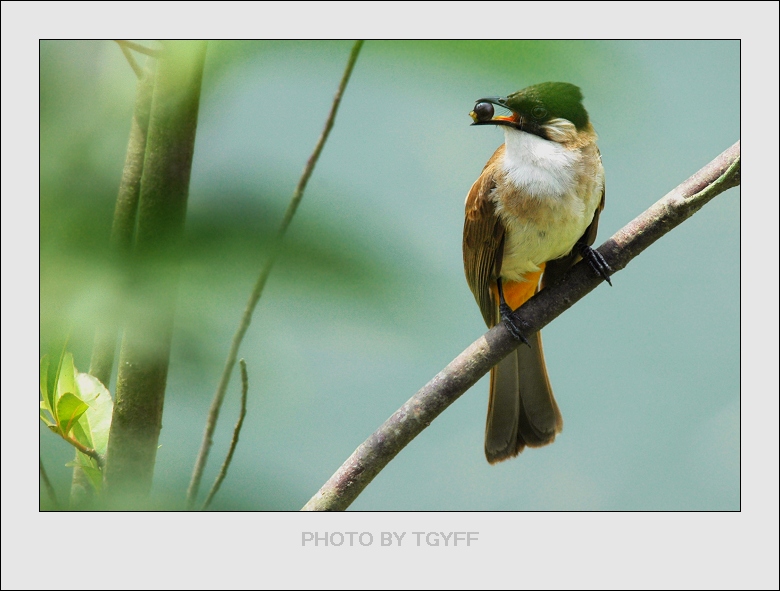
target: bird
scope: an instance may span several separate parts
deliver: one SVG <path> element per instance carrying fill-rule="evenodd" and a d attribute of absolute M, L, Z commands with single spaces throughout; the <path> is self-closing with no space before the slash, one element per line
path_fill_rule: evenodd
<path fill-rule="evenodd" d="M 605 176 L 596 134 L 583 103 L 581 88 L 567 82 L 544 82 L 504 96 L 479 98 L 470 114 L 475 126 L 491 125 L 503 127 L 505 141 L 489 159 L 466 197 L 463 239 L 463 260 L 467 282 L 489 329 L 503 320 L 511 333 L 522 344 L 491 369 L 484 452 L 490 465 L 516 456 L 526 447 L 539 447 L 552 443 L 563 428 L 562 417 L 550 384 L 539 332 L 528 334 L 511 313 L 546 286 L 558 282 L 568 269 L 583 258 L 611 286 L 609 266 L 599 252 L 591 248 L 597 233 L 599 216 L 605 205 Z M 504 108 L 509 114 L 496 116 L 495 107 Z"/>

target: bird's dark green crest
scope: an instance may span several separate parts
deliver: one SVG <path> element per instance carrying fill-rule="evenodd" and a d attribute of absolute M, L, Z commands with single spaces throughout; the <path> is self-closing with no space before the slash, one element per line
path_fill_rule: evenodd
<path fill-rule="evenodd" d="M 589 120 L 587 112 L 582 103 L 583 98 L 580 88 L 572 84 L 561 82 L 547 82 L 528 87 L 507 96 L 505 106 L 514 111 L 541 123 L 556 118 L 563 118 L 572 122 L 579 131 L 588 124 Z"/>

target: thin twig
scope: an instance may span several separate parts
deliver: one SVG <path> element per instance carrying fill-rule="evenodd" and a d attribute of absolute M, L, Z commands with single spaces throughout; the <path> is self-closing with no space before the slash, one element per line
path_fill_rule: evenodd
<path fill-rule="evenodd" d="M 139 80 L 143 77 L 143 71 L 135 59 L 127 45 L 118 41 L 117 42 L 123 54 Z"/>
<path fill-rule="evenodd" d="M 490 330 L 462 353 L 410 399 L 358 448 L 305 506 L 302 510 L 345 510 L 385 466 L 413 439 L 453 402 L 518 345 L 503 322 Z M 718 194 L 740 184 L 740 146 L 739 141 L 619 231 L 598 249 L 614 272 L 621 270 L 636 256 L 656 240 L 687 219 Z M 573 268 L 558 283 L 542 290 L 514 313 L 517 322 L 528 329 L 528 335 L 538 331 L 600 284 L 602 279 L 594 274 L 588 265 L 580 263 Z"/>
<path fill-rule="evenodd" d="M 220 409 L 228 386 L 242 340 L 251 322 L 252 315 L 279 253 L 282 240 L 302 198 L 304 191 L 333 125 L 338 108 L 363 42 L 358 39 L 353 47 L 323 130 L 312 154 L 307 162 L 278 231 L 270 247 L 268 257 L 250 296 L 238 328 L 233 338 L 223 372 L 210 408 L 202 443 L 187 493 L 187 505 L 190 509 L 195 501 L 209 452 Z"/>
<path fill-rule="evenodd" d="M 133 50 L 145 55 L 156 58 L 160 58 L 163 52 L 160 50 L 153 49 L 137 43 L 127 40 L 113 40 L 122 47 L 125 47 Z"/>
<path fill-rule="evenodd" d="M 95 449 L 88 447 L 77 440 L 76 439 L 60 433 L 61 437 L 67 442 L 77 449 L 80 452 L 95 460 L 100 468 L 102 469 L 104 462 L 102 457 Z"/>
<path fill-rule="evenodd" d="M 59 508 L 59 504 L 56 495 L 55 491 L 48 477 L 43 465 L 42 460 L 39 455 L 39 471 L 45 487 L 55 509 Z"/>
<path fill-rule="evenodd" d="M 248 378 L 245 360 L 240 358 L 239 362 L 242 380 L 242 389 L 240 415 L 234 428 L 233 435 L 228 453 L 217 477 L 203 505 L 202 510 L 207 509 L 225 477 L 239 439 L 239 436 L 246 413 L 246 409 L 248 386 Z"/>

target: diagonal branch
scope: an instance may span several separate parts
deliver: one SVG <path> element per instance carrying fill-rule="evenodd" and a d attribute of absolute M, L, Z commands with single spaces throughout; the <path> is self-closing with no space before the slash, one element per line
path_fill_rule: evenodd
<path fill-rule="evenodd" d="M 155 58 L 161 57 L 163 52 L 157 49 L 153 49 L 138 43 L 128 40 L 114 40 L 123 50 L 128 49 L 134 50 L 144 55 Z"/>
<path fill-rule="evenodd" d="M 117 42 L 122 52 L 128 63 L 138 79 L 140 80 L 143 75 L 143 71 L 135 59 L 132 53 L 128 47 L 124 44 L 118 41 Z"/>
<path fill-rule="evenodd" d="M 356 450 L 302 510 L 345 510 L 385 466 L 444 410 L 502 359 L 519 345 L 502 322 L 479 338 L 411 398 Z M 687 219 L 718 194 L 740 184 L 740 142 L 731 147 L 620 230 L 598 249 L 615 272 L 622 270 L 635 257 L 659 238 Z M 515 312 L 515 318 L 532 333 L 541 329 L 591 291 L 602 281 L 586 264 L 577 264 L 558 283 L 543 290 Z"/>
<path fill-rule="evenodd" d="M 268 257 L 250 296 L 238 328 L 234 336 L 217 390 L 210 408 L 205 431 L 202 443 L 187 493 L 187 507 L 191 508 L 195 502 L 203 472 L 213 440 L 212 440 L 221 407 L 237 357 L 241 343 L 250 324 L 253 313 L 275 262 L 280 252 L 281 243 L 302 198 L 306 186 L 334 123 L 340 102 L 363 43 L 363 40 L 357 40 L 353 47 L 323 130 L 300 178 L 276 236 L 271 245 Z"/>

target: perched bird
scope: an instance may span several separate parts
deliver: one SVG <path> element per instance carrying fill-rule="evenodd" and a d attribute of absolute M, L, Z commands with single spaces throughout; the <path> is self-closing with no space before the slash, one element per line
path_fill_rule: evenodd
<path fill-rule="evenodd" d="M 569 83 L 549 82 L 528 87 L 505 97 L 480 98 L 470 115 L 474 125 L 498 125 L 504 128 L 505 141 L 490 158 L 466 197 L 463 250 L 466 279 L 489 328 L 504 320 L 513 336 L 524 343 L 492 369 L 484 451 L 490 464 L 516 456 L 525 446 L 536 447 L 552 443 L 564 424 L 549 382 L 539 333 L 526 334 L 510 314 L 545 286 L 555 282 L 582 257 L 608 282 L 611 270 L 602 256 L 590 247 L 596 237 L 599 215 L 604 206 L 605 186 L 604 173 L 596 135 L 582 102 L 581 89 Z M 509 115 L 495 115 L 495 105 L 509 110 Z"/>

